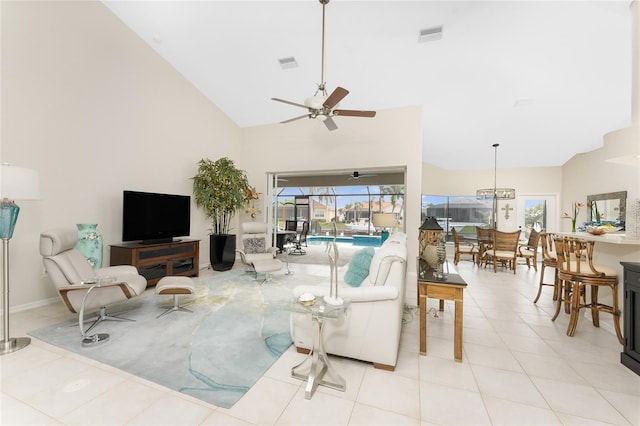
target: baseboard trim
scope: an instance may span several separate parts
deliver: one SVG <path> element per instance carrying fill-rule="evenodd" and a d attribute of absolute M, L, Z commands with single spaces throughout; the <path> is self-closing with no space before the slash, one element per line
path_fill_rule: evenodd
<path fill-rule="evenodd" d="M 28 310 L 53 304 L 60 301 L 59 297 L 54 297 L 42 300 L 16 306 L 10 307 L 9 312 L 10 314 Z M 0 310 L 0 314 L 4 314 L 3 310 Z"/>

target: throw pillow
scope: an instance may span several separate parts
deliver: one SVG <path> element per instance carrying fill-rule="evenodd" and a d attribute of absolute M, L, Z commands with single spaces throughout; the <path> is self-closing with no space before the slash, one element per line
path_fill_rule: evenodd
<path fill-rule="evenodd" d="M 367 247 L 354 253 L 344 277 L 344 281 L 352 287 L 359 287 L 364 280 L 369 274 L 369 267 L 375 251 L 372 247 Z"/>
<path fill-rule="evenodd" d="M 244 249 L 245 253 L 249 254 L 264 253 L 265 251 L 265 238 L 247 238 L 243 240 L 244 245 Z"/>

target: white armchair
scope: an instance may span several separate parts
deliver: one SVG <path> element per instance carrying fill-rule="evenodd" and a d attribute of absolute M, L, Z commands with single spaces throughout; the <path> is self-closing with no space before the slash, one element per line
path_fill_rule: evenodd
<path fill-rule="evenodd" d="M 245 222 L 241 224 L 242 235 L 241 237 L 242 247 L 235 250 L 240 254 L 243 263 L 252 269 L 254 261 L 270 260 L 276 258 L 278 248 L 269 246 L 267 242 L 267 224 L 259 222 Z"/>
<path fill-rule="evenodd" d="M 339 279 L 339 296 L 351 302 L 349 312 L 339 320 L 328 320 L 324 326 L 324 347 L 327 353 L 372 362 L 376 368 L 394 370 L 396 365 L 403 317 L 406 274 L 406 260 L 407 256 L 406 237 L 404 233 L 396 232 L 385 241 L 382 247 L 378 248 L 370 262 L 368 275 L 359 287 L 352 287 L 344 282 L 344 270 Z M 294 344 L 300 352 L 306 352 L 313 347 L 314 332 L 309 315 L 292 312 L 290 323 L 291 336 Z M 321 285 L 300 285 L 293 290 L 296 298 L 303 293 L 310 293 L 321 297 L 329 294 L 329 283 Z"/>
<path fill-rule="evenodd" d="M 106 314 L 106 306 L 125 301 L 143 293 L 147 285 L 147 280 L 139 274 L 135 267 L 127 265 L 105 267 L 94 270 L 79 250 L 75 248 L 77 241 L 77 231 L 73 228 L 45 231 L 40 234 L 40 251 L 46 271 L 68 309 L 74 313 L 80 313 L 83 301 L 86 295 L 96 282 L 103 281 L 99 288 L 95 287 L 85 302 L 84 311 L 99 309 L 97 318 L 85 332 L 87 332 L 104 320 L 127 320 Z"/>
<path fill-rule="evenodd" d="M 240 254 L 242 262 L 247 266 L 248 270 L 253 272 L 257 275 L 261 273 L 266 274 L 263 283 L 269 280 L 269 273 L 280 270 L 283 266 L 282 262 L 276 258 L 278 248 L 269 246 L 267 242 L 267 224 L 258 222 L 245 222 L 241 224 L 242 234 L 242 248 L 235 250 Z"/>

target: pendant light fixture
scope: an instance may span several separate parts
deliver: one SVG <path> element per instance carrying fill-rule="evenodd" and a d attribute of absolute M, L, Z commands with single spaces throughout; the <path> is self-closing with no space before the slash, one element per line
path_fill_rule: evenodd
<path fill-rule="evenodd" d="M 485 199 L 493 199 L 492 216 L 492 224 L 495 229 L 496 226 L 496 222 L 497 200 L 506 200 L 515 199 L 516 194 L 514 188 L 497 188 L 497 149 L 499 145 L 497 143 L 492 145 L 494 148 L 494 184 L 493 188 L 478 189 L 476 193 L 476 198 L 480 200 Z"/>

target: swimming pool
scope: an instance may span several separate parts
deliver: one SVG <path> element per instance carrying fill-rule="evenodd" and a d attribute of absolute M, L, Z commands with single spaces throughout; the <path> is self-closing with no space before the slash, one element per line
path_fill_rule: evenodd
<path fill-rule="evenodd" d="M 336 242 L 341 243 L 351 244 L 355 246 L 362 246 L 379 247 L 381 244 L 381 240 L 379 236 L 357 235 L 352 236 L 354 237 L 336 237 Z M 309 244 L 316 245 L 320 245 L 327 242 L 333 241 L 334 237 L 332 236 L 327 236 L 317 235 L 315 236 L 309 236 L 307 239 Z"/>

